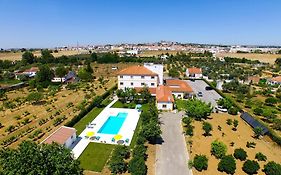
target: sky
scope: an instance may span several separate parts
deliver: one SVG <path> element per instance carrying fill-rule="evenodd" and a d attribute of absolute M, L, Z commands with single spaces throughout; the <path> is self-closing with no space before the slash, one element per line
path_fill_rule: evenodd
<path fill-rule="evenodd" d="M 152 42 L 156 42 L 162 40 L 186 43 L 225 44 L 277 45 L 281 45 L 281 0 L 78 0 L 0 0 L 0 48 L 31 48 L 65 46 L 74 46 L 78 41 L 79 45 L 96 44 L 135 43 Z"/>

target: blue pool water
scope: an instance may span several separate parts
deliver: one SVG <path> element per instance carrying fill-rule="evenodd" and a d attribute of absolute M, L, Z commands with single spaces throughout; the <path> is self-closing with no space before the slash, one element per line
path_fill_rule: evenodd
<path fill-rule="evenodd" d="M 129 113 L 121 112 L 116 116 L 109 116 L 108 118 L 101 128 L 99 129 L 98 133 L 107 134 L 118 134 L 118 133 L 124 122 L 128 114 Z"/>

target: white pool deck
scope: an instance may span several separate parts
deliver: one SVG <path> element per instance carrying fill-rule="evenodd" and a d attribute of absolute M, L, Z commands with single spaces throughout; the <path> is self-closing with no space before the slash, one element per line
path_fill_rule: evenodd
<path fill-rule="evenodd" d="M 116 116 L 118 113 L 123 112 L 128 113 L 128 114 L 117 135 L 121 135 L 122 137 L 120 140 L 124 141 L 124 145 L 129 146 L 130 144 L 136 127 L 140 116 L 140 112 L 137 112 L 139 111 L 135 109 L 117 108 L 110 108 L 118 99 L 115 98 L 107 107 L 105 107 L 103 111 L 87 126 L 85 126 L 85 130 L 78 136 L 80 140 L 72 150 L 75 160 L 79 157 L 90 142 L 102 143 L 107 144 L 117 144 L 118 140 L 112 141 L 112 138 L 117 134 L 106 134 L 98 133 L 99 130 L 107 120 L 109 116 Z M 90 132 L 94 132 L 94 136 L 96 137 L 100 137 L 98 141 L 97 139 L 94 140 L 87 137 L 87 133 L 89 133 Z M 129 140 L 126 143 L 125 140 Z"/>

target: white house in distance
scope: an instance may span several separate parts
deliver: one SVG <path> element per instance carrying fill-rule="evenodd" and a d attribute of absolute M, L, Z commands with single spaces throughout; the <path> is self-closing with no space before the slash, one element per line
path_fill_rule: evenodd
<path fill-rule="evenodd" d="M 187 68 L 186 71 L 186 76 L 190 78 L 202 78 L 203 77 L 202 70 L 201 68 L 191 67 L 193 68 Z"/>
<path fill-rule="evenodd" d="M 67 148 L 71 148 L 72 144 L 76 141 L 76 129 L 74 128 L 63 126 L 62 126 L 55 131 L 49 136 L 44 140 L 40 143 L 50 144 L 54 142 L 58 143 L 59 144 L 63 145 Z"/>
<path fill-rule="evenodd" d="M 274 77 L 268 80 L 268 84 L 273 85 L 281 85 L 281 76 L 276 76 L 278 77 Z"/>
<path fill-rule="evenodd" d="M 39 70 L 39 68 L 37 67 L 31 67 L 30 69 L 26 69 L 26 70 L 20 72 L 16 72 L 15 74 L 15 78 L 18 79 L 19 79 L 20 74 L 21 75 L 24 75 L 28 77 L 29 78 L 35 77 L 35 76 Z"/>
<path fill-rule="evenodd" d="M 138 66 L 132 66 L 124 69 L 118 72 L 118 89 L 133 88 L 134 88 L 137 90 L 142 88 L 146 86 L 147 87 L 148 87 L 151 94 L 154 95 L 156 94 L 156 89 L 160 82 L 159 75 L 155 72 L 152 71 L 148 68 L 144 66 L 136 65 Z"/>
<path fill-rule="evenodd" d="M 158 110 L 173 110 L 173 106 L 174 100 L 171 89 L 170 88 L 170 87 L 162 85 L 161 85 L 157 87 L 156 94 L 156 102 Z"/>

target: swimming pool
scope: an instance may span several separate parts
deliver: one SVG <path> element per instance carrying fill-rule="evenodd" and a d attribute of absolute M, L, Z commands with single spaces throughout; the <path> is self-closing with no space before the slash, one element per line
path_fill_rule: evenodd
<path fill-rule="evenodd" d="M 116 115 L 118 116 L 109 116 L 105 123 L 102 126 L 98 131 L 98 133 L 105 134 L 118 134 L 118 133 L 127 117 L 128 113 L 124 112 L 120 112 Z"/>

